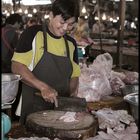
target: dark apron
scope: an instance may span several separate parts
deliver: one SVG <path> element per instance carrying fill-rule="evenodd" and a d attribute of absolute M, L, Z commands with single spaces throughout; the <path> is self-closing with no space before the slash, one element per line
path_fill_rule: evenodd
<path fill-rule="evenodd" d="M 45 40 L 44 41 L 46 45 L 44 45 L 44 52 L 42 57 L 39 62 L 36 66 L 32 72 L 38 79 L 46 83 L 57 91 L 59 96 L 63 96 L 67 97 L 70 96 L 70 89 L 69 85 L 70 79 L 72 72 L 72 65 L 70 60 L 68 43 L 64 36 L 64 38 L 66 46 L 67 56 L 68 57 L 61 56 L 57 56 L 51 53 L 47 52 L 47 41 L 46 36 L 44 36 Z M 36 89 L 23 84 L 22 89 L 22 102 L 21 115 L 20 120 L 21 124 L 25 124 L 26 119 L 27 115 L 28 115 L 31 113 L 44 110 L 49 110 L 54 108 L 54 104 L 47 102 L 41 97 L 34 94 L 36 92 L 41 92 Z"/>

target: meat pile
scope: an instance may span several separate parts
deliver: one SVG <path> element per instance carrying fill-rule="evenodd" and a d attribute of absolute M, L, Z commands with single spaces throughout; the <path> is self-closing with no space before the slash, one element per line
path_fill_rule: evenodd
<path fill-rule="evenodd" d="M 67 112 L 62 116 L 58 119 L 61 120 L 64 122 L 71 122 L 78 121 L 76 118 L 76 112 L 68 112 L 70 111 Z"/>
<path fill-rule="evenodd" d="M 139 75 L 138 72 L 126 71 L 128 72 L 124 72 L 124 74 L 127 76 L 123 79 L 124 83 L 129 84 L 138 84 Z"/>
<path fill-rule="evenodd" d="M 112 91 L 112 94 L 115 95 L 121 95 L 122 93 L 122 89 L 125 88 L 125 83 L 122 81 L 125 79 L 126 75 L 125 74 L 121 72 L 117 72 L 112 70 L 111 73 L 110 79 L 109 79 Z"/>
<path fill-rule="evenodd" d="M 94 136 L 96 137 L 91 137 L 85 140 L 123 140 L 127 139 L 132 140 L 138 140 L 138 135 L 137 133 L 138 129 L 134 121 L 134 118 L 130 115 L 128 114 L 126 110 L 120 110 L 114 111 L 109 108 L 103 108 L 103 109 L 96 111 L 98 112 L 93 111 L 92 113 L 98 117 L 99 127 L 98 135 Z"/>
<path fill-rule="evenodd" d="M 94 136 L 96 137 L 91 137 L 85 140 L 138 140 L 138 134 L 136 132 L 138 131 L 134 128 L 136 127 L 134 123 L 133 124 L 129 124 L 131 125 L 124 130 L 119 132 L 114 132 L 113 130 L 109 128 L 107 129 L 107 133 L 106 133 L 103 131 L 98 131 L 98 135 Z"/>
<path fill-rule="evenodd" d="M 96 116 L 97 114 L 99 124 L 99 128 L 101 129 L 112 128 L 115 130 L 120 130 L 121 128 L 121 130 L 125 128 L 125 124 L 129 125 L 132 122 L 134 122 L 134 118 L 130 115 L 128 113 L 126 110 L 117 110 L 115 111 L 110 108 L 105 108 L 101 109 L 96 112 L 93 111 L 93 114 L 94 112 Z"/>
<path fill-rule="evenodd" d="M 87 102 L 93 102 L 101 100 L 102 97 L 109 95 L 122 95 L 122 89 L 126 87 L 124 86 L 127 84 L 133 84 L 138 83 L 138 73 L 136 72 L 127 71 L 123 72 L 117 72 L 112 70 L 113 65 L 113 61 L 111 55 L 108 53 L 103 53 L 105 54 L 98 55 L 92 64 L 87 67 L 87 65 L 86 64 L 82 64 L 81 69 L 81 75 L 79 79 L 79 85 L 78 94 L 77 96 L 81 98 L 85 98 Z"/>
<path fill-rule="evenodd" d="M 7 140 L 53 140 L 46 137 L 31 137 L 29 138 L 24 137 L 16 139 L 10 138 Z M 55 140 L 60 140 L 62 139 L 56 138 L 52 139 Z"/>
<path fill-rule="evenodd" d="M 85 117 L 85 112 L 73 112 L 67 111 L 64 115 L 59 118 L 59 120 L 62 120 L 64 122 L 72 122 L 76 121 L 77 122 L 83 118 L 84 115 Z"/>
<path fill-rule="evenodd" d="M 115 95 L 121 95 L 122 93 L 122 89 L 125 88 L 126 85 L 128 84 L 132 85 L 130 84 L 138 84 L 138 72 L 127 71 L 121 72 L 116 72 L 112 70 L 111 73 L 111 77 L 109 81 L 110 81 L 110 83 L 112 90 L 112 94 Z"/>

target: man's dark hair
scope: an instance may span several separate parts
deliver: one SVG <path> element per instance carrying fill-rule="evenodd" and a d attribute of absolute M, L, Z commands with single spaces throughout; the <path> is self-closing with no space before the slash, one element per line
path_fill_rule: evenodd
<path fill-rule="evenodd" d="M 6 24 L 9 24 L 14 25 L 16 22 L 21 23 L 22 23 L 22 16 L 16 13 L 15 14 L 11 14 L 7 19 L 6 17 Z"/>
<path fill-rule="evenodd" d="M 55 0 L 52 4 L 51 11 L 52 11 L 54 16 L 59 15 L 61 15 L 62 16 L 64 20 L 66 20 L 72 17 L 75 17 L 76 21 L 78 21 L 79 13 L 79 1 L 77 0 Z"/>

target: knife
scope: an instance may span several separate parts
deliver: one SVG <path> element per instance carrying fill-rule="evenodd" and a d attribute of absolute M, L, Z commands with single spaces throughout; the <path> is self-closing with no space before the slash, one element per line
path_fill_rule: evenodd
<path fill-rule="evenodd" d="M 57 96 L 57 100 L 54 102 L 55 106 L 54 110 L 67 111 L 75 111 L 73 112 L 87 111 L 87 103 L 85 98 L 73 97 L 65 97 Z M 36 92 L 35 94 L 41 97 L 42 97 L 41 94 Z"/>

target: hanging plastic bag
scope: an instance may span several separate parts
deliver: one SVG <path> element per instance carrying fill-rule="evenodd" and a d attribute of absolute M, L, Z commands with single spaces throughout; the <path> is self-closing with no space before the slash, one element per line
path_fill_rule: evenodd
<path fill-rule="evenodd" d="M 109 80 L 113 62 L 111 55 L 107 53 L 100 55 L 94 60 L 93 64 L 88 67 L 83 67 L 81 71 L 81 75 L 79 79 L 80 82 L 79 83 L 78 97 L 85 98 L 87 102 L 91 102 L 98 101 L 104 96 L 106 96 L 112 94 L 112 91 Z"/>

